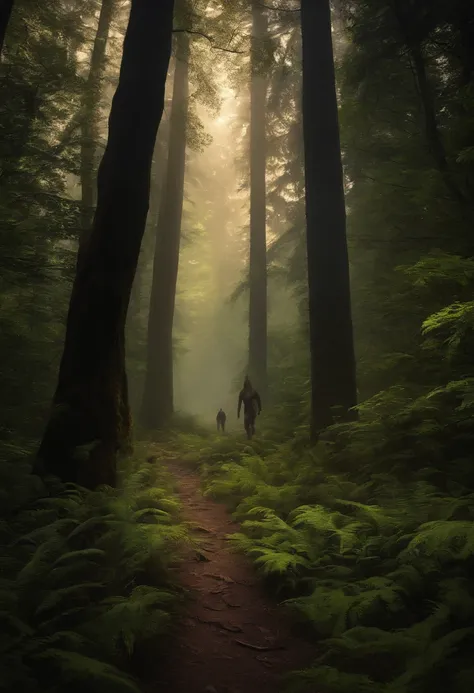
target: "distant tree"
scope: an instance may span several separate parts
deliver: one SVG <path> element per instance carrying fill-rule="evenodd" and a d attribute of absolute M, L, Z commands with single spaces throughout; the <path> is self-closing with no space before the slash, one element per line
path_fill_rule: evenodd
<path fill-rule="evenodd" d="M 249 362 L 248 369 L 251 380 L 264 395 L 266 391 L 267 369 L 267 265 L 266 242 L 266 109 L 267 81 L 264 68 L 265 48 L 268 20 L 260 2 L 253 0 L 252 7 L 251 72 L 250 137 L 250 247 L 249 270 Z"/>
<path fill-rule="evenodd" d="M 166 107 L 160 125 L 158 136 L 156 141 L 152 165 L 150 184 L 150 200 L 146 228 L 142 243 L 139 260 L 134 279 L 127 318 L 127 322 L 130 328 L 130 337 L 133 338 L 133 332 L 139 329 L 140 315 L 144 307 L 144 297 L 143 284 L 145 280 L 145 275 L 150 265 L 154 253 L 156 228 L 160 201 L 167 161 L 167 152 L 169 124 L 169 111 L 167 115 Z M 128 347 L 127 353 L 131 352 Z"/>
<path fill-rule="evenodd" d="M 427 68 L 427 61 L 424 54 L 423 43 L 430 31 L 437 13 L 433 11 L 431 3 L 421 2 L 413 3 L 408 0 L 394 0 L 392 6 L 400 34 L 408 52 L 423 110 L 425 135 L 430 151 L 446 186 L 453 198 L 462 205 L 469 204 L 453 173 L 449 164 L 438 121 L 434 96 Z M 474 38 L 474 33 L 471 27 L 472 38 Z M 465 67 L 469 68 L 469 63 L 465 63 Z M 470 21 L 466 21 L 467 28 Z M 464 32 L 459 33 L 463 36 Z"/>
<path fill-rule="evenodd" d="M 330 0 L 301 0 L 301 17 L 303 56 L 303 119 L 305 162 L 307 238 L 312 394 L 312 434 L 315 439 L 319 432 L 333 422 L 332 407 L 340 407 L 345 415 L 356 405 L 357 397 L 352 325 L 344 191 L 340 146 L 334 63 L 331 30 Z"/>
<path fill-rule="evenodd" d="M 94 165 L 98 136 L 97 113 L 101 96 L 101 79 L 104 71 L 106 59 L 106 50 L 112 19 L 116 5 L 116 0 L 102 0 L 96 33 L 91 55 L 90 66 L 84 93 L 81 118 L 81 141 L 80 174 L 82 194 L 82 209 L 81 218 L 82 234 L 81 239 L 89 231 L 93 220 L 94 208 L 95 184 Z"/>
<path fill-rule="evenodd" d="M 0 7 L 0 55 L 2 51 L 6 33 L 14 3 L 14 0 L 2 0 Z"/>
<path fill-rule="evenodd" d="M 92 489 L 101 483 L 116 485 L 116 454 L 127 446 L 131 432 L 125 368 L 125 320 L 149 205 L 150 170 L 157 131 L 163 111 L 166 79 L 171 49 L 174 0 L 132 0 L 129 22 L 124 42 L 119 82 L 111 107 L 108 142 L 98 171 L 98 200 L 91 233 L 79 258 L 70 302 L 65 342 L 53 407 L 38 454 L 35 472 L 55 474 L 65 481 L 74 481 Z"/>
<path fill-rule="evenodd" d="M 141 412 L 141 423 L 148 428 L 158 428 L 167 422 L 173 413 L 173 327 L 178 269 L 183 205 L 186 150 L 186 131 L 189 101 L 189 39 L 187 34 L 183 32 L 178 34 L 176 40 L 177 44 L 170 123 L 167 171 L 162 193 L 156 229 L 156 241 L 148 323 L 147 364 Z"/>

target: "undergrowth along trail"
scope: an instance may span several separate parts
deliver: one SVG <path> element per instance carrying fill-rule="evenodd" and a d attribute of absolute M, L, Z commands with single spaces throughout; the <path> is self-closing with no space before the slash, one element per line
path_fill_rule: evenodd
<path fill-rule="evenodd" d="M 281 611 L 264 593 L 250 561 L 232 550 L 226 536 L 238 530 L 238 525 L 231 519 L 223 506 L 203 497 L 200 491 L 200 478 L 182 463 L 173 460 L 166 463 L 167 468 L 175 477 L 185 520 L 189 523 L 198 542 L 199 550 L 190 550 L 178 567 L 180 584 L 189 591 L 190 601 L 172 642 L 162 685 L 170 693 L 279 693 L 285 674 L 308 663 L 314 650 L 309 644 L 292 633 L 290 624 Z"/>
<path fill-rule="evenodd" d="M 142 693 L 137 678 L 141 678 L 143 653 L 149 645 L 158 651 L 168 630 L 179 594 L 170 580 L 170 567 L 188 534 L 179 517 L 179 504 L 171 491 L 170 480 L 164 471 L 146 463 L 139 455 L 121 462 L 118 489 L 105 488 L 91 492 L 77 486 L 50 481 L 44 483 L 31 474 L 27 451 L 10 449 L 0 463 L 0 536 L 2 543 L 0 564 L 0 691 L 30 693 L 79 693 L 87 689 L 91 693 Z"/>
<path fill-rule="evenodd" d="M 303 427 L 282 443 L 270 430 L 250 442 L 228 436 L 178 433 L 174 443 L 185 463 L 199 470 L 205 494 L 227 504 L 241 528 L 232 536 L 231 544 L 252 559 L 257 569 L 286 605 L 303 619 L 311 632 L 315 658 L 309 668 L 293 673 L 289 689 L 293 693 L 402 693 L 471 693 L 474 670 L 472 663 L 474 595 L 472 586 L 474 519 L 471 467 L 462 459 L 451 460 L 453 447 L 436 448 L 439 457 L 434 458 L 433 420 L 444 413 L 444 436 L 449 420 L 442 402 L 436 406 L 425 398 L 403 404 L 398 412 L 381 420 L 379 397 L 367 405 L 361 423 L 334 427 L 318 446 L 311 446 Z M 465 446 L 466 432 L 458 426 L 457 440 Z M 414 456 L 412 445 L 416 435 L 419 453 Z M 419 450 L 430 452 L 428 463 Z"/>

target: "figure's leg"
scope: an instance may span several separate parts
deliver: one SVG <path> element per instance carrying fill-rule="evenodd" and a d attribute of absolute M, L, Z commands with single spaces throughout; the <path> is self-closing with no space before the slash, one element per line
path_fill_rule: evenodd
<path fill-rule="evenodd" d="M 252 436 L 252 432 L 251 421 L 248 415 L 244 415 L 244 425 L 248 440 L 249 438 L 250 440 Z"/>

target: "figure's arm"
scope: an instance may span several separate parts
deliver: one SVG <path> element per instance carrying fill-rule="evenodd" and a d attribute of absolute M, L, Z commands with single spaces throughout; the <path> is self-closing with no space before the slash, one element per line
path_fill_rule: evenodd
<path fill-rule="evenodd" d="M 238 403 L 237 418 L 240 418 L 240 413 L 243 400 L 243 398 L 242 391 L 239 395 Z"/>
<path fill-rule="evenodd" d="M 261 399 L 259 393 L 256 391 L 255 390 L 254 397 L 257 403 L 258 409 L 258 414 L 260 414 L 262 409 L 261 403 Z"/>

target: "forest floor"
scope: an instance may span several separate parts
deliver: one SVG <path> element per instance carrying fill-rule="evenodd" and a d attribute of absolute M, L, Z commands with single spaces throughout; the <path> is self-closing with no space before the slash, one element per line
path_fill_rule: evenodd
<path fill-rule="evenodd" d="M 170 646 L 165 668 L 160 674 L 160 689 L 169 693 L 280 693 L 283 674 L 309 665 L 315 648 L 296 634 L 288 616 L 266 594 L 249 561 L 243 556 L 233 552 L 225 536 L 239 530 L 238 524 L 233 522 L 224 506 L 202 496 L 200 489 L 200 480 L 197 474 L 173 460 L 166 465 L 176 481 L 185 521 L 193 524 L 200 541 L 199 554 L 194 550 L 184 555 L 178 569 L 178 581 L 189 593 L 190 599 Z"/>

